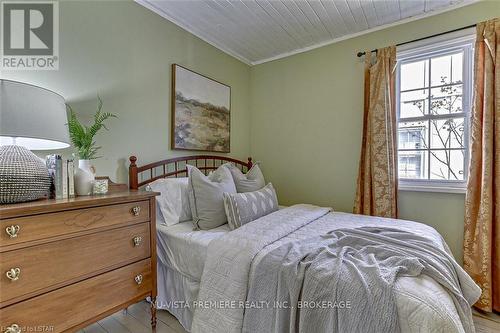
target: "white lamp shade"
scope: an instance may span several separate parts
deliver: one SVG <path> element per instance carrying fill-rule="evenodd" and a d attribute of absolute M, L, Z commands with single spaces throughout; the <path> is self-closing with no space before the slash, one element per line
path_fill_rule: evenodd
<path fill-rule="evenodd" d="M 0 145 L 16 145 L 23 146 L 31 150 L 49 150 L 60 149 L 69 147 L 69 137 L 67 125 L 67 117 L 65 101 L 63 97 L 53 92 L 46 89 L 23 83 L 7 80 L 0 80 Z"/>

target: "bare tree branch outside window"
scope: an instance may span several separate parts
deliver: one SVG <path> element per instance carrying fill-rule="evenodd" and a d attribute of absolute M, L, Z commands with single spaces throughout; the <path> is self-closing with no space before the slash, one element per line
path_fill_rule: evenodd
<path fill-rule="evenodd" d="M 412 135 L 418 137 L 418 141 L 422 143 L 422 147 L 417 143 L 415 149 L 427 149 L 432 156 L 439 162 L 441 166 L 438 172 L 430 171 L 435 177 L 446 180 L 450 179 L 459 180 L 463 179 L 463 170 L 456 172 L 453 167 L 451 157 L 452 149 L 450 151 L 452 139 L 458 144 L 455 148 L 461 148 L 460 151 L 463 157 L 465 157 L 464 144 L 464 117 L 454 117 L 445 120 L 440 124 L 443 120 L 431 119 L 429 121 L 434 131 L 430 128 L 428 130 L 435 134 L 441 145 L 440 151 L 444 152 L 444 156 L 440 156 L 431 146 L 423 132 L 424 131 L 413 131 Z M 457 87 L 463 82 L 458 81 L 447 84 L 446 81 L 447 77 L 443 76 L 441 79 L 442 86 L 439 88 L 442 95 L 438 96 L 431 95 L 430 110 L 431 114 L 438 115 L 445 109 L 449 114 L 462 113 L 462 104 L 461 102 L 462 94 Z M 419 109 L 420 113 L 425 117 L 424 99 L 410 102 Z M 421 121 L 423 128 L 426 121 Z"/>

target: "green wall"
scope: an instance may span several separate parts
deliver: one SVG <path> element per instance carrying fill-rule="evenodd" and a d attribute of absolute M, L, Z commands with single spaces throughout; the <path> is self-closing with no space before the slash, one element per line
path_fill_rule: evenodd
<path fill-rule="evenodd" d="M 358 51 L 386 46 L 392 43 L 402 42 L 465 26 L 500 15 L 500 2 L 490 1 L 475 4 L 443 14 L 386 29 L 289 57 L 253 67 L 251 73 L 251 108 L 252 112 L 251 133 L 251 151 L 253 156 L 262 162 L 262 167 L 268 181 L 272 181 L 278 191 L 278 196 L 282 204 L 305 202 L 332 206 L 339 211 L 352 211 L 359 160 L 362 128 L 363 93 L 363 60 L 355 56 Z M 436 228 L 445 238 L 457 258 L 461 261 L 463 232 L 464 194 L 401 192 L 399 194 L 400 218 L 423 222 Z"/>
<path fill-rule="evenodd" d="M 104 110 L 117 114 L 119 118 L 109 121 L 110 131 L 98 134 L 97 143 L 103 147 L 101 151 L 102 158 L 94 161 L 98 175 L 109 175 L 115 181 L 126 182 L 128 175 L 128 156 L 136 153 L 141 164 L 184 154 L 180 151 L 170 151 L 170 64 L 177 63 L 216 79 L 231 86 L 232 90 L 231 131 L 231 156 L 245 159 L 249 154 L 250 146 L 249 109 L 250 67 L 204 42 L 142 6 L 131 1 L 60 1 L 60 65 L 58 71 L 2 71 L 0 77 L 35 84 L 60 93 L 75 110 L 87 119 L 94 113 L 98 94 L 103 98 Z M 66 150 L 63 155 L 69 155 L 72 150 Z"/>

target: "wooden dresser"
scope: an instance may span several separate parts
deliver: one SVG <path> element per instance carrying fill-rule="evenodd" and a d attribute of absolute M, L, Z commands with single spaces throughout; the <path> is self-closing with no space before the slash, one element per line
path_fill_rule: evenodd
<path fill-rule="evenodd" d="M 149 296 L 155 301 L 156 294 L 155 193 L 138 191 L 125 191 L 99 196 L 78 197 L 60 200 L 43 200 L 20 204 L 0 206 L 0 285 L 0 333 L 37 332 L 73 332 Z M 151 324 L 156 326 L 156 311 L 152 305 Z"/>

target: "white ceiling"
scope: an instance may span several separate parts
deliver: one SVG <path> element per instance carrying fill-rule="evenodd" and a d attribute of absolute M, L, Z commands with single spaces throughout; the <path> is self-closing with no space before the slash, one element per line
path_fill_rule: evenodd
<path fill-rule="evenodd" d="M 477 0 L 135 0 L 139 3 L 216 47 L 250 65 L 261 63 L 291 55 L 390 26 L 453 9 L 475 2 Z"/>

